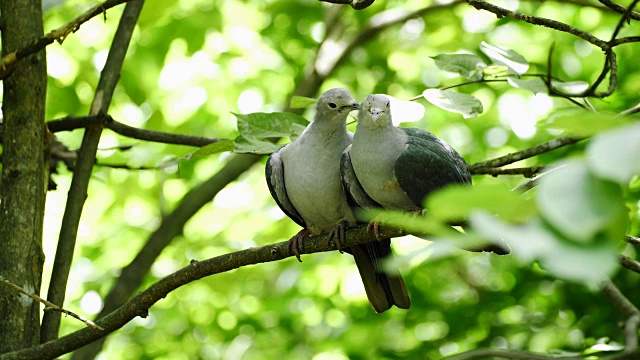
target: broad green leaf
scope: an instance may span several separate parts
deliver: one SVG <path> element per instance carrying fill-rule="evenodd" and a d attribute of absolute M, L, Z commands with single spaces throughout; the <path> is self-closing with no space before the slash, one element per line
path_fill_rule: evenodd
<path fill-rule="evenodd" d="M 524 74 L 529 68 L 529 63 L 522 55 L 510 49 L 498 46 L 491 45 L 483 41 L 480 46 L 480 50 L 497 64 L 506 66 L 509 70 L 512 73 L 520 75 Z"/>
<path fill-rule="evenodd" d="M 574 107 L 572 108 L 561 108 L 554 111 L 550 114 L 546 120 L 538 123 L 539 127 L 550 129 L 561 130 L 565 131 L 573 135 L 587 137 L 618 126 L 628 120 L 621 117 L 616 117 L 612 114 L 606 113 L 598 113 L 579 108 Z"/>
<path fill-rule="evenodd" d="M 615 244 L 610 241 L 598 241 L 592 244 L 575 244 L 550 228 L 545 222 L 538 218 L 524 225 L 516 226 L 508 224 L 493 216 L 481 212 L 477 212 L 471 215 L 470 221 L 472 228 L 490 241 L 502 241 L 506 242 L 515 256 L 523 262 L 528 263 L 538 260 L 543 268 L 560 278 L 573 281 L 590 283 L 599 282 L 611 275 L 617 268 L 617 255 L 615 249 Z"/>
<path fill-rule="evenodd" d="M 469 118 L 476 117 L 478 114 L 483 112 L 483 106 L 479 99 L 470 95 L 448 90 L 430 89 L 426 89 L 423 93 L 424 98 L 434 105 L 451 112 L 456 112 L 462 114 L 464 118 Z"/>
<path fill-rule="evenodd" d="M 536 213 L 536 210 L 534 202 L 516 194 L 503 187 L 493 186 L 474 187 L 466 186 L 451 186 L 436 192 L 427 197 L 426 206 L 430 215 L 444 222 L 467 219 L 473 211 L 482 210 L 489 212 L 502 218 L 510 221 L 521 222 L 527 219 Z"/>
<path fill-rule="evenodd" d="M 234 141 L 234 153 L 270 154 L 278 150 L 283 146 L 271 142 L 254 137 L 239 135 Z"/>
<path fill-rule="evenodd" d="M 265 113 L 257 112 L 259 113 L 241 114 L 236 114 L 238 130 L 242 136 L 260 138 L 289 136 L 292 132 L 291 130 L 292 124 L 298 124 L 306 126 L 309 122 L 301 116 L 296 114 L 284 112 Z"/>
<path fill-rule="evenodd" d="M 588 82 L 580 81 L 565 82 L 557 81 L 551 81 L 551 85 L 560 90 L 564 91 L 568 93 L 580 93 L 586 90 L 589 86 Z"/>
<path fill-rule="evenodd" d="M 598 233 L 608 231 L 609 227 L 619 222 L 620 215 L 624 213 L 624 201 L 620 187 L 614 183 L 598 178 L 590 173 L 585 161 L 572 161 L 548 174 L 541 179 L 536 198 L 539 210 L 544 219 L 552 225 L 566 237 L 576 242 L 585 243 L 592 242 Z"/>
<path fill-rule="evenodd" d="M 615 181 L 626 186 L 634 175 L 640 175 L 640 123 L 635 123 L 602 134 L 593 139 L 588 146 L 586 153 L 589 164 L 594 173 L 603 178 Z"/>
<path fill-rule="evenodd" d="M 475 55 L 467 54 L 441 54 L 434 57 L 432 57 L 437 67 L 441 70 L 456 73 L 465 78 L 473 80 L 480 80 L 482 77 L 481 69 L 486 67 L 487 65 L 484 61 Z"/>
<path fill-rule="evenodd" d="M 189 159 L 197 159 L 205 157 L 209 155 L 216 154 L 221 152 L 232 151 L 234 150 L 234 144 L 232 140 L 221 140 L 223 141 L 218 141 L 204 146 L 199 149 L 190 155 Z"/>
<path fill-rule="evenodd" d="M 291 99 L 290 104 L 290 108 L 292 109 L 296 109 L 305 108 L 317 102 L 317 99 L 313 98 L 306 97 L 300 96 L 293 96 Z"/>
<path fill-rule="evenodd" d="M 546 85 L 543 80 L 539 78 L 527 79 L 522 79 L 510 76 L 506 78 L 510 85 L 516 88 L 528 90 L 535 94 L 540 93 L 546 93 L 548 90 Z"/>

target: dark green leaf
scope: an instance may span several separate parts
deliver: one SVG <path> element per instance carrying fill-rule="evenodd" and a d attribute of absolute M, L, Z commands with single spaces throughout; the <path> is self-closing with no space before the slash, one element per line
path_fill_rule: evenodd
<path fill-rule="evenodd" d="M 606 179 L 612 180 L 624 185 L 628 184 L 631 179 L 634 175 L 640 175 L 640 124 L 636 123 L 601 134 L 593 139 L 587 148 L 587 159 L 592 170 L 599 176 Z"/>
<path fill-rule="evenodd" d="M 301 116 L 296 114 L 284 112 L 275 112 L 273 113 L 262 113 L 236 114 L 238 130 L 242 136 L 260 138 L 289 136 L 292 132 L 291 128 L 293 124 L 298 124 L 306 126 L 309 122 Z"/>
<path fill-rule="evenodd" d="M 476 117 L 478 114 L 483 112 L 483 106 L 479 99 L 470 95 L 448 90 L 430 89 L 426 89 L 423 93 L 424 98 L 434 105 L 451 112 L 456 112 L 462 114 L 464 118 L 469 118 Z"/>
<path fill-rule="evenodd" d="M 209 155 L 216 154 L 221 152 L 232 151 L 234 150 L 234 144 L 232 140 L 221 140 L 223 141 L 218 141 L 207 145 L 202 147 L 198 150 L 191 154 L 190 159 L 197 159 L 205 157 Z"/>
<path fill-rule="evenodd" d="M 509 70 L 512 73 L 520 75 L 524 74 L 529 68 L 529 63 L 522 55 L 510 49 L 498 46 L 491 45 L 483 41 L 480 46 L 480 50 L 497 64 L 506 66 Z"/>
<path fill-rule="evenodd" d="M 283 146 L 271 142 L 254 137 L 239 135 L 234 141 L 234 153 L 270 154 L 280 149 Z"/>
<path fill-rule="evenodd" d="M 480 80 L 482 77 L 481 69 L 487 66 L 483 60 L 474 55 L 468 54 L 442 54 L 432 57 L 437 67 L 441 70 L 456 73 L 465 78 L 473 80 Z"/>

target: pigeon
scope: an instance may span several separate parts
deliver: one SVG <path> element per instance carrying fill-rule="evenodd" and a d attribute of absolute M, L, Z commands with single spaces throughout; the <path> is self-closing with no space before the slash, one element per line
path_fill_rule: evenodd
<path fill-rule="evenodd" d="M 388 209 L 422 212 L 424 200 L 431 192 L 451 184 L 464 184 L 471 185 L 471 175 L 463 157 L 444 141 L 427 131 L 415 128 L 400 128 L 393 125 L 390 110 L 390 100 L 385 95 L 369 95 L 363 101 L 358 117 L 358 122 L 352 145 L 345 152 L 341 161 L 342 180 L 346 191 L 354 203 L 363 208 L 380 207 Z"/>
<path fill-rule="evenodd" d="M 289 241 L 289 247 L 300 261 L 299 248 L 307 236 L 329 233 L 328 240 L 334 239 L 339 250 L 347 227 L 357 225 L 357 221 L 348 202 L 342 186 L 340 171 L 340 164 L 343 151 L 352 143 L 353 134 L 346 130 L 346 120 L 350 111 L 358 109 L 359 105 L 345 89 L 335 88 L 324 92 L 317 101 L 314 120 L 299 137 L 269 157 L 266 167 L 266 179 L 268 187 L 273 198 L 286 215 L 303 228 L 300 232 Z M 376 312 L 380 313 L 395 305 L 401 308 L 408 308 L 410 303 L 407 290 L 400 275 L 389 275 L 381 269 L 381 259 L 390 255 L 390 247 L 383 246 L 383 241 L 341 249 L 353 255 L 364 285 L 369 302 Z"/>

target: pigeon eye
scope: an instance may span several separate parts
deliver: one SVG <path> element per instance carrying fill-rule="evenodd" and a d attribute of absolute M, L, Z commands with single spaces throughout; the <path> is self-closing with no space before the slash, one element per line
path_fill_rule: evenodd
<path fill-rule="evenodd" d="M 329 105 L 328 103 L 329 107 L 333 109 L 337 108 L 337 105 L 334 103 L 329 103 Z"/>

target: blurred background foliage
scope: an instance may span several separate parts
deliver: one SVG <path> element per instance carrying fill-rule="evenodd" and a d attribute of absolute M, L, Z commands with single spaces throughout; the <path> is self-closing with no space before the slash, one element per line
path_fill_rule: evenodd
<path fill-rule="evenodd" d="M 445 257 L 429 256 L 429 242 L 408 236 L 393 242 L 399 256 L 420 252 L 425 255 L 403 267 L 403 274 L 412 298 L 412 308 L 375 314 L 368 304 L 352 258 L 337 252 L 304 256 L 302 265 L 293 259 L 258 265 L 200 280 L 175 291 L 155 305 L 146 319 L 138 318 L 108 337 L 100 359 L 169 359 L 312 358 L 316 359 L 417 358 L 437 359 L 452 353 L 483 347 L 496 347 L 544 352 L 559 350 L 576 353 L 596 343 L 622 342 L 621 316 L 596 288 L 559 280 L 536 264 L 522 265 L 514 257 L 456 251 Z M 374 15 L 390 9 L 417 9 L 430 4 L 424 1 L 377 0 L 369 9 L 357 12 L 347 7 L 338 12 L 315 0 L 284 1 L 148 0 L 137 26 L 109 112 L 118 121 L 140 128 L 229 139 L 237 136 L 235 113 L 283 111 L 327 31 L 326 16 L 333 14 L 346 37 L 355 36 Z M 549 47 L 554 43 L 553 74 L 566 81 L 594 81 L 604 63 L 601 51 L 572 35 L 505 19 L 462 3 L 395 25 L 360 43 L 320 88 L 345 87 L 360 101 L 369 93 L 386 93 L 400 99 L 415 97 L 425 89 L 460 83 L 461 78 L 438 70 L 431 57 L 446 53 L 470 52 L 489 61 L 478 49 L 481 41 L 514 49 L 531 63 L 530 73 L 545 74 Z M 123 266 L 128 264 L 163 218 L 189 190 L 217 172 L 228 160 L 228 153 L 187 161 L 183 159 L 196 148 L 149 143 L 126 138 L 105 130 L 99 148 L 97 163 L 157 168 L 153 170 L 125 170 L 96 165 L 81 223 L 65 308 L 90 317 L 101 309 L 102 301 Z M 153 266 L 142 288 L 196 259 L 203 259 L 248 247 L 287 240 L 300 229 L 277 208 L 263 180 L 264 160 L 219 193 L 188 222 L 182 235 L 174 239 Z M 458 90 L 482 99 L 485 113 L 470 119 L 439 109 L 420 98 L 427 111 L 423 119 L 408 126 L 426 128 L 453 145 L 470 164 L 524 149 L 559 136 L 558 130 L 536 127 L 555 109 L 574 106 L 566 100 L 516 89 L 504 83 L 472 84 Z M 60 44 L 47 47 L 49 80 L 47 119 L 87 113 L 122 7 L 109 10 L 105 22 L 97 16 Z M 531 15 L 553 18 L 608 39 L 621 16 L 598 7 L 596 1 L 506 1 L 503 5 Z M 636 105 L 640 91 L 640 69 L 635 44 L 617 47 L 620 83 L 613 96 L 592 101 L 597 110 L 616 113 Z M 55 177 L 58 189 L 48 193 L 45 226 L 45 280 L 49 277 L 71 173 L 61 164 Z M 65 24 L 94 3 L 82 0 L 53 5 L 45 12 L 45 32 Z M 584 145 L 577 144 L 516 164 L 520 167 L 549 164 L 582 153 Z M 474 176 L 474 185 L 512 188 L 526 180 L 520 176 Z M 615 273 L 614 280 L 625 294 L 637 294 L 639 276 L 624 270 Z M 638 184 L 624 191 L 632 219 L 631 235 L 638 235 Z M 71 149 L 79 148 L 82 131 L 55 134 Z M 83 324 L 65 317 L 60 335 L 82 328 Z M 635 251 L 621 243 L 617 250 L 635 258 Z M 622 35 L 632 35 L 637 23 L 622 29 Z"/>

